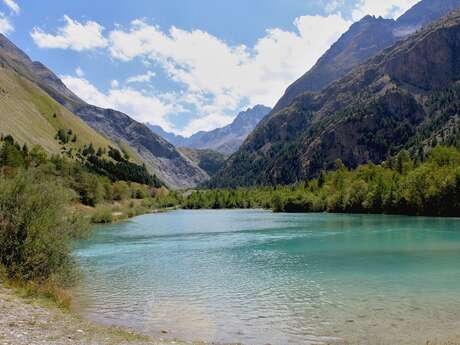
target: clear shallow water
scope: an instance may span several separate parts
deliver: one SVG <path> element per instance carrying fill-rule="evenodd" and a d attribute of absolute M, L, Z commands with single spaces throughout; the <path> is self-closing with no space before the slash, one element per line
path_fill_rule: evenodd
<path fill-rule="evenodd" d="M 345 340 L 367 344 L 424 344 L 427 339 L 443 339 L 460 334 L 460 220 L 385 216 L 314 214 L 298 215 L 278 214 L 262 211 L 176 211 L 167 213 L 142 216 L 121 224 L 99 227 L 90 240 L 82 243 L 75 253 L 83 268 L 84 278 L 76 293 L 76 308 L 82 315 L 95 321 L 134 328 L 143 333 L 165 337 L 161 330 L 169 331 L 166 337 L 220 342 L 241 342 L 248 345 L 318 344 Z"/>

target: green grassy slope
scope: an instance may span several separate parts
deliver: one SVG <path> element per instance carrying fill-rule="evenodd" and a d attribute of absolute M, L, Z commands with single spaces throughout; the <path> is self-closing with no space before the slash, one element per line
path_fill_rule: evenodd
<path fill-rule="evenodd" d="M 92 142 L 95 147 L 107 147 L 114 144 L 91 128 L 79 118 L 55 101 L 46 93 L 33 83 L 21 77 L 12 70 L 6 67 L 0 67 L 0 133 L 13 135 L 20 142 L 25 143 L 31 146 L 39 143 L 48 153 L 59 153 L 61 146 L 55 138 L 58 129 L 71 130 L 77 135 L 77 142 L 73 145 L 77 148 Z"/>

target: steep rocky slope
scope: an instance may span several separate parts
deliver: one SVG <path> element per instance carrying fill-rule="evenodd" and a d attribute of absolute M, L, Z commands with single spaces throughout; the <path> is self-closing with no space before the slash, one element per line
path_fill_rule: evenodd
<path fill-rule="evenodd" d="M 460 6 L 460 0 L 422 0 L 410 9 L 397 20 L 386 19 L 367 16 L 358 22 L 352 25 L 348 31 L 319 59 L 315 66 L 290 86 L 274 108 L 274 113 L 290 105 L 294 98 L 304 92 L 319 91 L 334 81 L 345 76 L 360 64 L 394 43 L 419 29 L 426 24 L 443 16 Z"/>
<path fill-rule="evenodd" d="M 320 170 L 333 168 L 335 160 L 339 158 L 350 168 L 369 161 L 378 163 L 405 147 L 423 153 L 425 146 L 437 142 L 455 142 L 458 138 L 458 120 L 460 109 L 460 12 L 457 11 L 387 49 L 345 77 L 329 86 L 319 93 L 305 93 L 297 97 L 290 106 L 265 118 L 236 154 L 232 156 L 220 173 L 211 182 L 211 186 L 227 186 L 278 183 L 291 183 L 317 175 Z"/>
<path fill-rule="evenodd" d="M 201 131 L 188 138 L 182 136 L 178 136 L 164 131 L 160 126 L 148 125 L 153 132 L 165 138 L 177 147 L 185 147 L 203 150 L 213 150 L 221 153 L 227 155 L 235 153 L 247 137 L 254 129 L 257 125 L 272 109 L 261 105 L 256 106 L 238 114 L 238 115 L 232 123 L 224 127 L 209 131 Z"/>
<path fill-rule="evenodd" d="M 157 135 L 153 133 L 144 125 L 134 120 L 127 115 L 114 110 L 104 109 L 87 104 L 68 89 L 56 75 L 41 63 L 32 61 L 29 57 L 4 36 L 0 34 L 0 61 L 4 67 L 12 70 L 22 77 L 27 79 L 45 92 L 70 112 L 76 114 L 95 130 L 118 145 L 127 147 L 144 161 L 150 171 L 154 173 L 169 186 L 173 188 L 188 188 L 193 187 L 207 180 L 209 176 L 189 159 L 183 155 L 172 145 Z M 31 128 L 22 128 L 27 132 Z"/>

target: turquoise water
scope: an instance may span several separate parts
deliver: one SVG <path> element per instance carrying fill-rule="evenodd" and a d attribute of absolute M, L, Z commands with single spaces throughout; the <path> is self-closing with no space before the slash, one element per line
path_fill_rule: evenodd
<path fill-rule="evenodd" d="M 177 211 L 168 213 L 142 216 L 121 224 L 99 227 L 90 240 L 82 243 L 75 253 L 83 268 L 84 278 L 76 293 L 76 308 L 86 318 L 108 324 L 129 327 L 146 334 L 168 338 L 213 341 L 218 343 L 239 342 L 252 345 L 318 344 L 344 341 L 366 344 L 424 344 L 427 339 L 443 339 L 460 334 L 460 220 L 385 216 L 317 214 L 296 215 L 271 213 L 263 211 Z"/>

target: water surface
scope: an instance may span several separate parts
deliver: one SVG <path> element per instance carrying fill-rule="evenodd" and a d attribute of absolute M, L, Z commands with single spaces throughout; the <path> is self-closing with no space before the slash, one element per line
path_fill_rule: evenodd
<path fill-rule="evenodd" d="M 84 270 L 84 278 L 76 293 L 76 308 L 86 317 L 99 322 L 128 327 L 147 334 L 164 337 L 163 330 L 169 331 L 166 337 L 224 343 L 239 342 L 250 345 L 319 344 L 344 340 L 369 344 L 424 344 L 427 339 L 442 339 L 460 334 L 460 220 L 388 216 L 313 214 L 298 215 L 239 210 L 235 211 L 180 211 L 142 216 L 120 224 L 98 227 L 91 239 L 81 244 L 75 253 Z"/>

